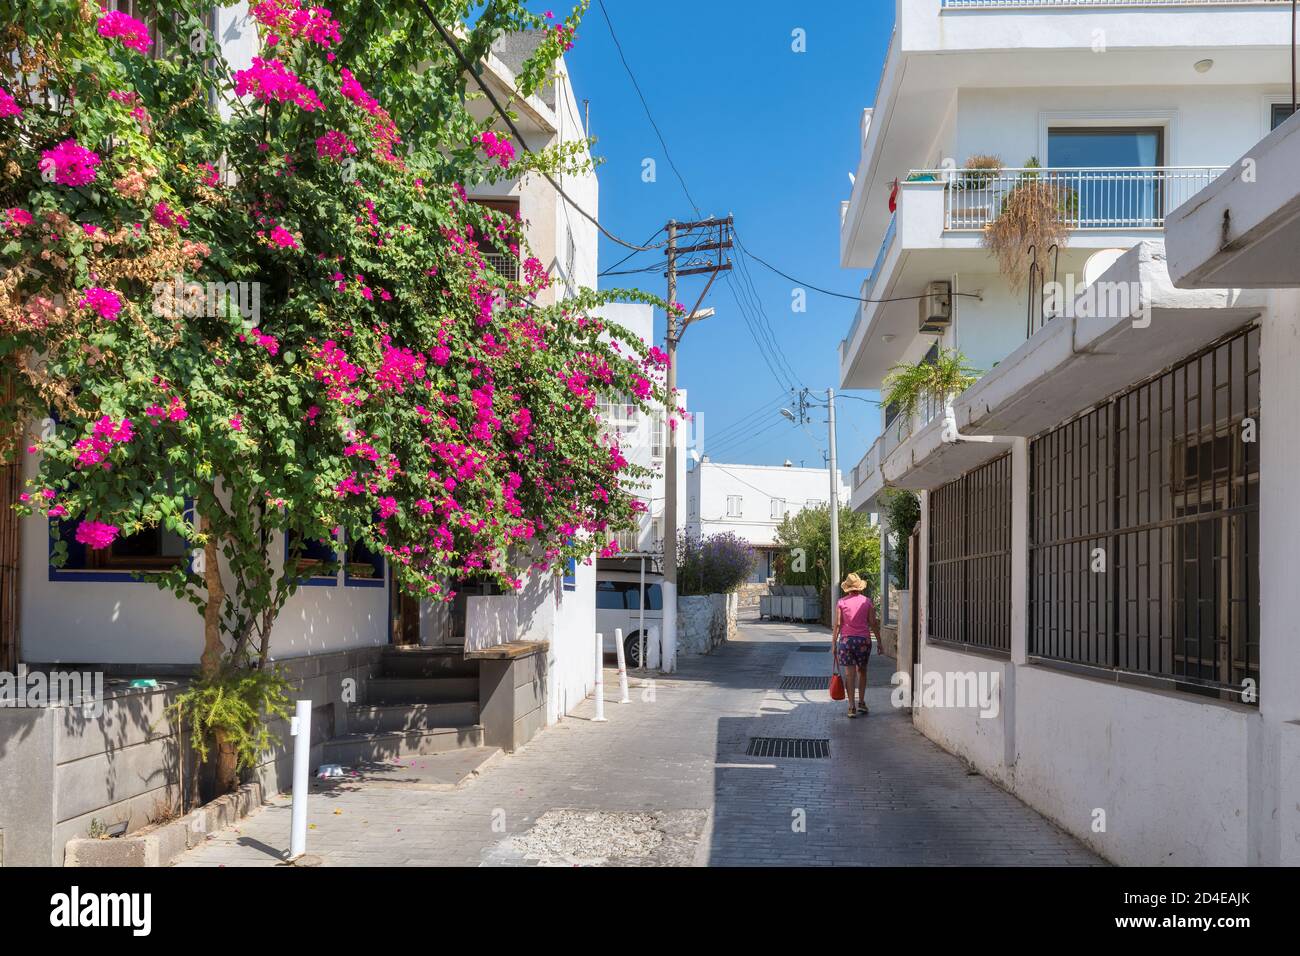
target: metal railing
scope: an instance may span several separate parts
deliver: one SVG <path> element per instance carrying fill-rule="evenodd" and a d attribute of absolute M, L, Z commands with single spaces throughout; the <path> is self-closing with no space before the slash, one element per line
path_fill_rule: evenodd
<path fill-rule="evenodd" d="M 891 217 L 870 273 L 860 287 L 860 298 L 866 300 L 872 298 L 887 254 L 896 236 L 897 226 L 897 215 Z M 865 300 L 858 305 L 846 339 L 841 344 L 841 357 L 852 342 L 865 315 L 867 304 Z"/>
<path fill-rule="evenodd" d="M 1071 230 L 1108 229 L 1163 229 L 1166 215 L 1213 182 L 1226 168 L 1219 166 L 1183 166 L 1173 167 L 1027 167 L 992 169 L 916 170 L 911 176 L 930 175 L 946 183 L 945 230 L 982 230 L 1000 217 L 1010 203 L 1019 198 L 1056 206 L 1065 227 Z"/>
<path fill-rule="evenodd" d="M 879 470 L 880 464 L 880 453 L 882 445 L 882 438 L 878 437 L 857 465 L 853 469 L 853 490 L 857 489 Z"/>
<path fill-rule="evenodd" d="M 520 263 L 518 257 L 508 253 L 488 252 L 482 255 L 487 264 L 507 281 L 519 282 L 520 274 Z"/>
<path fill-rule="evenodd" d="M 1170 7 L 1193 6 L 1260 6 L 1287 3 L 1291 0 L 941 0 L 941 7 L 947 9 L 1005 9 L 1038 8 L 1100 7 Z"/>

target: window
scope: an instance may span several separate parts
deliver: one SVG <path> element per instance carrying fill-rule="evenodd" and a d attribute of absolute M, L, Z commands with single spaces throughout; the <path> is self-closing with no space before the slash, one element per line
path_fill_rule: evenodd
<path fill-rule="evenodd" d="M 1272 105 L 1271 112 L 1271 122 L 1270 129 L 1276 129 L 1283 123 L 1293 115 L 1293 107 L 1291 103 L 1278 103 Z"/>
<path fill-rule="evenodd" d="M 625 393 L 611 395 L 603 394 L 598 397 L 598 413 L 601 420 L 608 424 L 625 427 L 634 425 L 636 421 L 637 408 L 630 396 Z"/>
<path fill-rule="evenodd" d="M 354 541 L 349 543 L 346 554 L 344 569 L 344 585 L 354 587 L 383 587 L 385 582 L 385 561 L 382 555 L 375 554 L 362 541 Z"/>
<path fill-rule="evenodd" d="M 299 581 L 300 585 L 317 587 L 326 586 L 335 586 L 337 582 L 337 566 L 340 559 L 335 541 L 308 540 L 303 542 L 300 550 L 296 547 L 297 536 L 292 532 L 285 535 L 285 562 L 296 559 L 303 574 Z"/>
<path fill-rule="evenodd" d="M 1164 131 L 1159 127 L 1061 127 L 1048 130 L 1048 165 L 1055 169 L 1089 169 L 1089 175 L 1059 174 L 1062 188 L 1062 202 L 1069 206 L 1067 218 L 1077 217 L 1078 227 L 1140 228 L 1162 224 L 1164 205 L 1160 179 L 1156 176 L 1134 172 L 1133 167 L 1159 167 L 1163 165 Z"/>
<path fill-rule="evenodd" d="M 639 583 L 603 580 L 597 582 L 597 610 L 627 610 L 636 611 L 640 610 L 640 588 Z M 662 589 L 660 584 L 647 584 L 646 591 L 646 611 L 663 611 Z"/>
<path fill-rule="evenodd" d="M 493 244 L 485 239 L 480 241 L 480 248 L 484 259 L 489 266 L 507 281 L 518 282 L 520 278 L 520 263 L 518 255 Z M 492 210 L 513 220 L 518 217 L 520 205 L 517 199 L 473 199 L 475 204 Z"/>
<path fill-rule="evenodd" d="M 98 577 L 100 572 L 119 573 L 128 578 L 133 574 L 156 573 L 170 570 L 182 565 L 188 558 L 188 547 L 183 537 L 162 527 L 143 530 L 132 535 L 118 538 L 106 549 L 93 550 L 75 540 L 76 523 L 54 520 L 49 523 L 54 533 L 51 540 L 51 549 L 59 541 L 66 547 L 66 559 L 60 568 L 50 567 L 50 580 L 73 579 L 86 572 Z"/>
<path fill-rule="evenodd" d="M 577 254 L 576 245 L 571 228 L 566 230 L 566 248 L 565 275 L 566 291 L 569 298 L 577 295 L 576 259 Z"/>
<path fill-rule="evenodd" d="M 651 523 L 651 533 L 652 547 L 656 550 L 662 549 L 663 541 L 662 523 L 660 519 L 654 519 Z"/>
<path fill-rule="evenodd" d="M 652 430 L 651 439 L 651 456 L 655 459 L 661 459 L 665 457 L 666 438 L 663 413 L 658 411 L 654 413 L 651 426 Z"/>
<path fill-rule="evenodd" d="M 1182 689 L 1240 701 L 1245 679 L 1259 680 L 1259 449 L 1252 437 L 1259 421 L 1259 329 L 1241 331 L 1030 443 L 1030 653 L 1037 657 L 1170 683 Z"/>
<path fill-rule="evenodd" d="M 772 499 L 770 503 L 770 517 L 774 520 L 783 520 L 786 514 L 787 504 L 784 499 Z"/>
<path fill-rule="evenodd" d="M 1005 653 L 1010 652 L 1011 553 L 1011 457 L 1005 455 L 936 490 L 929 496 L 928 611 L 928 640 Z"/>
<path fill-rule="evenodd" d="M 743 514 L 743 497 L 738 495 L 727 496 L 727 511 L 726 513 L 728 517 L 741 517 Z"/>

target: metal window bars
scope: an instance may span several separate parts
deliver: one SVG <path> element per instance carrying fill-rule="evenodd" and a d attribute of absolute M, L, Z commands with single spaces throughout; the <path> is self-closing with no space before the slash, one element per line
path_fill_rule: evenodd
<path fill-rule="evenodd" d="M 1259 677 L 1259 413 L 1259 329 L 1246 328 L 1030 442 L 1029 653 L 1034 657 L 1145 678 L 1230 699 L 1254 701 Z"/>
<path fill-rule="evenodd" d="M 928 640 L 1005 654 L 1010 653 L 1012 457 L 1005 455 L 970 472 L 931 493 L 929 502 L 928 615 Z"/>

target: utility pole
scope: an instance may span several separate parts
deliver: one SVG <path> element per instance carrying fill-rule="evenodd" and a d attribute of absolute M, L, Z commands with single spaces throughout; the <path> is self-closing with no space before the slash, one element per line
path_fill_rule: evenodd
<path fill-rule="evenodd" d="M 707 317 L 713 310 L 700 311 L 700 306 L 719 273 L 732 269 L 729 261 L 723 263 L 723 251 L 733 247 L 729 234 L 733 219 L 729 217 L 682 224 L 672 220 L 667 225 L 667 299 L 668 303 L 666 349 L 668 356 L 665 407 L 665 488 L 663 614 L 661 673 L 669 674 L 675 672 L 677 653 L 678 439 L 675 418 L 677 411 L 677 348 L 685 331 L 693 322 Z M 710 278 L 694 307 L 679 320 L 675 312 L 679 276 L 690 276 L 708 274 Z M 717 229 L 717 240 L 693 244 L 684 248 L 678 246 L 679 235 Z M 678 256 L 686 256 L 685 268 L 679 268 Z M 703 254 L 716 253 L 712 261 L 699 255 Z"/>
<path fill-rule="evenodd" d="M 831 570 L 830 599 L 832 608 L 838 599 L 840 582 L 839 497 L 836 438 L 835 397 L 834 388 L 827 388 L 828 410 L 830 493 L 830 530 Z"/>
<path fill-rule="evenodd" d="M 677 290 L 677 223 L 672 219 L 667 226 L 667 331 L 666 340 L 668 360 L 664 424 L 665 430 L 665 498 L 663 612 L 664 624 L 660 661 L 662 674 L 675 673 L 677 650 L 677 466 L 678 455 L 676 429 L 672 426 L 677 404 L 677 345 L 680 338 L 675 310 Z"/>

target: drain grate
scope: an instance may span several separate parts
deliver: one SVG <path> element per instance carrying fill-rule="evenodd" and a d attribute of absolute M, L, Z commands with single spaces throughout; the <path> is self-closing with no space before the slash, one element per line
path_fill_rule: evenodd
<path fill-rule="evenodd" d="M 829 739 L 821 738 L 794 738 L 750 737 L 746 756 L 801 759 L 822 759 L 829 758 Z"/>
<path fill-rule="evenodd" d="M 780 686 L 780 690 L 828 690 L 830 681 L 830 677 L 826 675 L 812 676 L 784 676 Z"/>
<path fill-rule="evenodd" d="M 828 653 L 830 649 L 830 643 L 823 643 L 825 644 L 803 645 L 798 648 L 798 652 L 813 653 Z"/>

